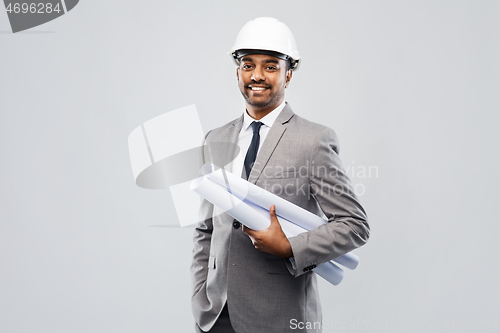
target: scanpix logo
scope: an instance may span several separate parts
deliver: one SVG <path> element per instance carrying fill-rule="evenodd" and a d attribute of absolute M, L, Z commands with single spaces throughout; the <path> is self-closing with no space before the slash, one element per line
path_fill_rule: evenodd
<path fill-rule="evenodd" d="M 13 33 L 29 29 L 40 25 L 55 19 L 65 14 L 74 8 L 78 4 L 79 0 L 40 0 L 36 1 L 18 0 L 4 0 L 5 6 Z"/>

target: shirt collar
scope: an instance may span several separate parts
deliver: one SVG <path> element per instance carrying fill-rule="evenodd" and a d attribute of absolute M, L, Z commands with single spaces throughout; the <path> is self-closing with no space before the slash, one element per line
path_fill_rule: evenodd
<path fill-rule="evenodd" d="M 278 116 L 285 106 L 285 101 L 283 101 L 279 106 L 258 121 L 262 122 L 263 124 L 264 125 L 270 128 L 274 123 Z M 245 109 L 243 123 L 242 127 L 242 131 L 246 131 L 250 126 L 252 122 L 256 121 L 256 120 L 249 116 L 246 110 Z"/>

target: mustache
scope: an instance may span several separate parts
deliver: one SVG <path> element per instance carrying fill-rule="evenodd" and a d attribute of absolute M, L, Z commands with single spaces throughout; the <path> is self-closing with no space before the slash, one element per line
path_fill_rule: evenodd
<path fill-rule="evenodd" d="M 257 85 L 261 87 L 270 88 L 273 86 L 271 85 L 269 85 L 256 82 L 252 82 L 252 83 L 245 84 L 244 87 L 246 88 L 250 88 L 251 85 Z"/>

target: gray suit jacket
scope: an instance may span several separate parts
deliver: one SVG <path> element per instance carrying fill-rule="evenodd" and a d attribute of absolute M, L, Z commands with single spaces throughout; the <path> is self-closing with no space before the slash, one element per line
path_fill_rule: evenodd
<path fill-rule="evenodd" d="M 191 271 L 193 283 L 192 308 L 196 323 L 207 332 L 214 324 L 227 300 L 231 323 L 237 333 L 290 332 L 291 321 L 307 323 L 321 323 L 322 317 L 316 278 L 311 269 L 365 244 L 369 236 L 369 229 L 365 212 L 358 201 L 338 156 L 338 140 L 334 131 L 322 125 L 308 121 L 294 114 L 288 103 L 275 121 L 259 151 L 249 181 L 301 207 L 321 216 L 325 214 L 329 222 L 316 229 L 289 239 L 294 256 L 295 269 L 288 260 L 258 251 L 236 221 L 225 213 L 215 214 L 213 205 L 207 201 L 202 202 L 200 212 L 202 221 L 195 230 L 193 256 Z M 243 121 L 242 117 L 207 133 L 206 144 L 217 142 L 236 143 Z M 211 162 L 222 167 L 233 153 L 230 148 L 219 157 L 205 149 L 202 162 Z M 303 332 L 320 332 L 321 329 L 304 330 Z"/>

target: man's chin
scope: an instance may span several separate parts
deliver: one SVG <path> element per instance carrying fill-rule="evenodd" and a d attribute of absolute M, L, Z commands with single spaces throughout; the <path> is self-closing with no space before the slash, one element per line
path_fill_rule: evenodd
<path fill-rule="evenodd" d="M 259 98 L 260 96 L 256 98 L 247 94 L 246 92 L 242 92 L 242 94 L 247 104 L 252 106 L 256 108 L 266 108 L 274 104 L 278 98 L 274 98 L 277 96 L 275 96 L 272 98 Z"/>
<path fill-rule="evenodd" d="M 273 101 L 268 99 L 266 100 L 260 100 L 248 97 L 248 96 L 245 97 L 246 101 L 249 105 L 262 108 L 262 107 L 266 107 L 272 104 Z"/>
<path fill-rule="evenodd" d="M 260 103 L 256 102 L 249 102 L 248 104 L 254 107 L 261 108 L 267 107 L 272 103 L 267 102 L 263 103 L 265 102 Z"/>

